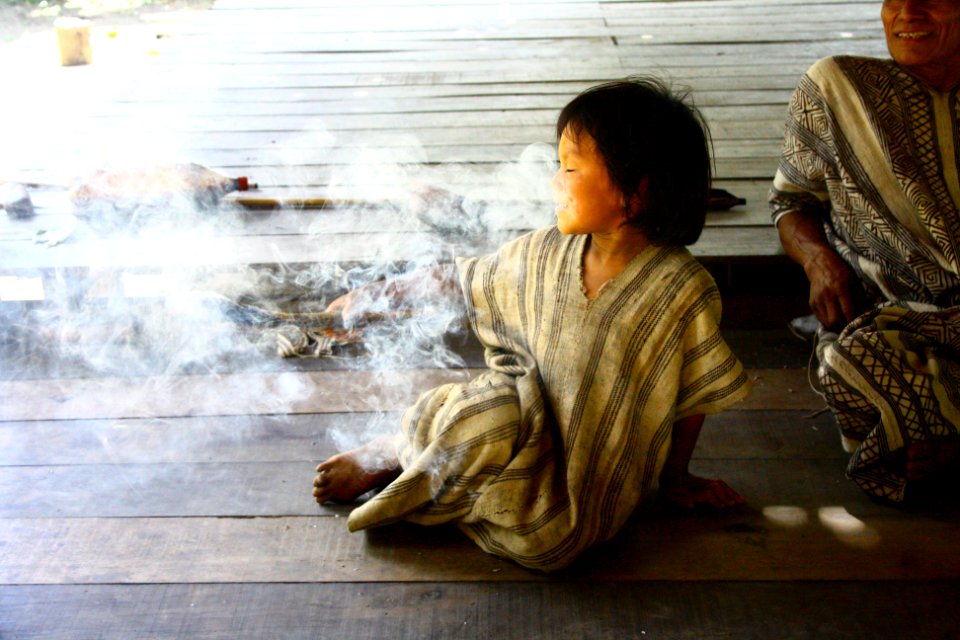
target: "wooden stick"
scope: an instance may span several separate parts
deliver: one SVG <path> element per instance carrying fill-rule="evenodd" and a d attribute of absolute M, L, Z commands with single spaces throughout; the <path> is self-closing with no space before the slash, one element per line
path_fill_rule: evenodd
<path fill-rule="evenodd" d="M 306 209 L 319 209 L 335 207 L 361 206 L 375 204 L 387 204 L 388 200 L 368 200 L 341 198 L 317 197 L 308 196 L 300 197 L 279 198 L 260 195 L 242 195 L 228 198 L 228 201 L 250 209 L 270 209 L 283 208 Z"/>

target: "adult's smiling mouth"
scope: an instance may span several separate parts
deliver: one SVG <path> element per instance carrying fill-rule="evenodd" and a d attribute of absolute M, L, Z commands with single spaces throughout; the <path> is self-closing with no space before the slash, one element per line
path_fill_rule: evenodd
<path fill-rule="evenodd" d="M 903 32 L 895 34 L 897 38 L 904 39 L 918 39 L 932 35 L 932 32 L 926 31 L 915 31 L 913 32 Z"/>

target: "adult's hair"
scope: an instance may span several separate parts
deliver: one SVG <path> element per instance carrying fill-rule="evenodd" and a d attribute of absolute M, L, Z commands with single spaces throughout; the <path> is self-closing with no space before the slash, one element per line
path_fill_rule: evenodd
<path fill-rule="evenodd" d="M 685 91 L 675 92 L 661 80 L 650 77 L 632 76 L 625 79 L 602 84 L 585 90 L 564 107 L 558 118 L 556 132 L 558 141 L 565 132 L 575 140 L 585 132 L 592 138 L 614 184 L 618 187 L 628 204 L 636 194 L 641 205 L 639 211 L 626 213 L 626 223 L 640 228 L 652 244 L 692 245 L 699 237 L 705 221 L 711 182 L 710 137 L 708 125 Z M 641 194 L 644 177 L 647 181 L 646 192 Z"/>

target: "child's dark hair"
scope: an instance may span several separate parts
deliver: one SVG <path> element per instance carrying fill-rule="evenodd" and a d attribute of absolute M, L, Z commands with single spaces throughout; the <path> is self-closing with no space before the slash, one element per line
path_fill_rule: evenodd
<path fill-rule="evenodd" d="M 587 89 L 566 105 L 559 115 L 556 131 L 558 141 L 565 131 L 575 140 L 584 132 L 592 138 L 613 182 L 628 202 L 639 193 L 641 183 L 646 177 L 647 186 L 640 210 L 627 219 L 626 223 L 638 227 L 653 245 L 690 245 L 699 238 L 705 221 L 711 182 L 710 133 L 704 118 L 688 98 L 688 92 L 675 93 L 665 84 L 656 78 L 632 76 L 623 80 L 606 83 Z"/>

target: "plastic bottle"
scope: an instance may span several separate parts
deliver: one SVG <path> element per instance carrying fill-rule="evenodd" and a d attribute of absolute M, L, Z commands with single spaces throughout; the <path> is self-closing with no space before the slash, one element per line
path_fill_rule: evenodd
<path fill-rule="evenodd" d="M 194 163 L 132 169 L 112 170 L 98 170 L 76 182 L 69 193 L 75 206 L 83 208 L 98 203 L 109 203 L 120 209 L 162 205 L 179 198 L 187 198 L 200 208 L 216 207 L 224 195 L 236 191 L 245 191 L 258 188 L 244 176 L 235 178 L 226 176 L 205 166 Z"/>

